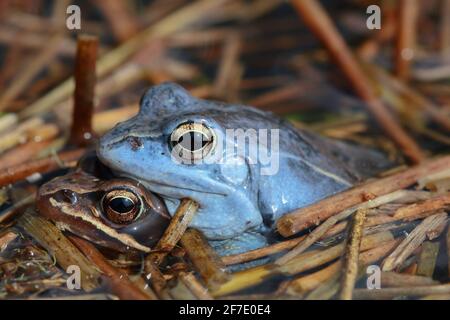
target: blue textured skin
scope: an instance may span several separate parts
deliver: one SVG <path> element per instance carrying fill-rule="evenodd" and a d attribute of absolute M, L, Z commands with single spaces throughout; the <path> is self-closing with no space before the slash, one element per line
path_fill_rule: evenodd
<path fill-rule="evenodd" d="M 377 152 L 339 142 L 332 141 L 295 128 L 286 121 L 273 114 L 250 107 L 196 99 L 180 86 L 172 83 L 166 83 L 150 88 L 143 96 L 139 113 L 134 117 L 117 125 L 100 139 L 97 150 L 98 158 L 118 175 L 131 177 L 140 181 L 152 191 L 163 196 L 172 215 L 181 198 L 191 198 L 199 203 L 200 207 L 191 225 L 204 233 L 207 238 L 213 240 L 241 237 L 245 232 L 262 226 L 263 222 L 273 222 L 283 214 L 315 202 L 325 197 L 348 188 L 361 177 L 369 176 L 386 165 L 385 158 Z M 169 141 L 170 134 L 179 124 L 189 120 L 206 123 L 210 127 L 223 133 L 227 128 L 280 129 L 279 170 L 276 175 L 260 175 L 260 163 L 253 164 L 247 159 L 241 164 L 205 164 L 189 165 L 177 163 L 171 159 Z"/>

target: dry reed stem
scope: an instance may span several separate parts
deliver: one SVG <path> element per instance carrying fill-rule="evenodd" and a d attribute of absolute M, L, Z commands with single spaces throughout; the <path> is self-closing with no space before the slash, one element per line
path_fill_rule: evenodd
<path fill-rule="evenodd" d="M 354 292 L 353 299 L 379 299 L 384 300 L 402 296 L 411 297 L 430 295 L 445 294 L 450 294 L 450 284 L 441 284 L 443 285 L 421 286 L 412 287 L 377 289 L 379 290 L 359 289 L 355 289 Z"/>
<path fill-rule="evenodd" d="M 393 218 L 398 219 L 409 220 L 416 217 L 429 212 L 434 212 L 441 209 L 445 210 L 450 208 L 450 193 L 445 194 L 436 196 L 417 203 L 414 203 L 400 208 L 395 211 Z"/>
<path fill-rule="evenodd" d="M 390 272 L 381 272 L 381 288 L 398 287 L 413 287 L 420 286 L 435 285 L 440 283 L 428 277 L 416 275 L 411 275 L 402 273 Z"/>
<path fill-rule="evenodd" d="M 238 67 L 240 51 L 241 51 L 241 40 L 238 34 L 232 33 L 226 38 L 224 46 L 220 63 L 218 67 L 217 75 L 214 84 L 214 92 L 215 96 L 228 98 L 229 101 L 231 98 L 236 97 L 237 93 L 235 91 L 234 94 L 230 92 L 232 88 L 234 89 L 238 89 L 240 79 L 236 77 L 236 68 Z"/>
<path fill-rule="evenodd" d="M 107 277 L 112 293 L 119 297 L 119 299 L 126 300 L 155 300 L 157 296 L 147 291 L 145 291 L 139 288 L 129 279 L 127 274 L 111 265 L 100 252 L 92 244 L 85 240 L 74 236 L 69 236 L 70 241 L 101 271 L 103 275 Z"/>
<path fill-rule="evenodd" d="M 29 131 L 36 129 L 43 125 L 43 120 L 39 118 L 30 118 L 17 125 L 12 131 L 8 131 L 4 132 L 0 135 L 0 152 L 3 152 L 8 149 L 13 147 L 22 142 L 26 141 L 28 136 Z"/>
<path fill-rule="evenodd" d="M 145 259 L 144 264 L 144 271 L 146 275 L 146 279 L 150 282 L 153 289 L 156 293 L 160 299 L 171 300 L 171 296 L 169 294 L 167 287 L 167 283 L 163 275 L 158 268 L 150 259 Z"/>
<path fill-rule="evenodd" d="M 8 231 L 0 235 L 0 253 L 4 251 L 6 249 L 10 242 L 11 242 L 16 239 L 18 235 L 14 232 L 12 231 Z"/>
<path fill-rule="evenodd" d="M 171 220 L 170 224 L 165 231 L 163 235 L 157 244 L 153 249 L 155 252 L 150 253 L 146 259 L 149 259 L 157 266 L 162 262 L 165 257 L 175 246 L 181 238 L 192 220 L 198 208 L 198 204 L 193 201 L 189 199 L 182 199 L 180 204 Z"/>
<path fill-rule="evenodd" d="M 416 90 L 412 88 L 407 84 L 392 76 L 390 74 L 373 64 L 366 63 L 364 65 L 365 69 L 377 79 L 379 84 L 391 88 L 395 91 L 404 99 L 408 102 L 412 103 L 418 108 L 422 109 L 438 124 L 445 130 L 450 131 L 450 120 L 443 108 L 437 105 L 430 99 Z"/>
<path fill-rule="evenodd" d="M 30 61 L 27 67 L 23 69 L 23 71 L 16 76 L 14 80 L 4 91 L 0 98 L 0 111 L 8 109 L 10 103 L 16 98 L 25 90 L 40 71 L 53 60 L 58 52 L 61 40 L 63 39 L 64 33 L 57 33 L 46 42 L 46 46 L 42 48 L 41 52 L 37 54 L 37 58 Z"/>
<path fill-rule="evenodd" d="M 214 298 L 208 293 L 208 289 L 203 286 L 191 272 L 181 272 L 179 276 L 179 277 L 186 287 L 195 295 L 197 299 L 202 300 L 211 300 Z"/>
<path fill-rule="evenodd" d="M 447 221 L 447 213 L 443 212 L 444 213 L 439 213 L 432 216 L 428 217 L 421 222 L 402 242 L 385 260 L 383 263 L 382 270 L 385 271 L 391 271 L 395 269 L 401 265 L 423 242 L 427 237 L 431 238 L 437 236 L 433 233 L 444 225 L 446 225 Z"/>
<path fill-rule="evenodd" d="M 59 134 L 59 129 L 56 125 L 52 124 L 45 124 L 35 132 L 31 133 L 30 131 L 30 136 L 33 136 L 29 141 L 21 145 L 7 151 L 0 156 L 0 170 L 1 170 L 16 166 L 31 160 L 40 156 L 40 153 L 44 150 L 52 146 L 55 140 Z"/>
<path fill-rule="evenodd" d="M 440 35 L 440 45 L 441 53 L 444 57 L 448 57 L 450 53 L 450 0 L 442 0 L 441 2 L 442 8 L 441 12 Z"/>
<path fill-rule="evenodd" d="M 434 242 L 426 241 L 422 245 L 417 265 L 417 275 L 432 278 L 434 273 L 435 268 L 439 251 L 440 244 L 438 242 Z"/>
<path fill-rule="evenodd" d="M 448 269 L 448 274 L 450 278 L 450 224 L 447 229 L 446 242 L 447 255 Z"/>
<path fill-rule="evenodd" d="M 314 243 L 326 235 L 338 221 L 343 220 L 347 218 L 356 211 L 368 209 L 380 206 L 380 205 L 397 200 L 409 194 L 407 190 L 399 190 L 362 203 L 349 209 L 345 210 L 338 214 L 329 218 L 323 223 L 321 224 L 310 233 L 299 244 L 286 254 L 275 261 L 275 264 L 281 265 L 287 262 L 299 254 L 303 252 Z"/>
<path fill-rule="evenodd" d="M 398 15 L 399 19 L 398 23 L 395 56 L 395 70 L 397 77 L 404 81 L 408 80 L 410 76 L 410 65 L 414 56 L 415 51 L 416 31 L 418 14 L 420 3 L 416 0 L 400 0 L 398 6 Z"/>
<path fill-rule="evenodd" d="M 142 46 L 150 41 L 166 37 L 194 23 L 198 24 L 201 20 L 200 18 L 223 4 L 225 0 L 212 1 L 208 0 L 200 0 L 187 5 L 172 13 L 137 34 L 126 42 L 102 56 L 97 62 L 97 78 L 100 78 L 112 71 L 120 65 L 133 54 L 137 51 L 142 48 Z M 73 78 L 69 78 L 51 91 L 33 103 L 20 113 L 20 117 L 26 117 L 48 111 L 57 105 L 57 104 L 70 96 L 74 89 L 74 85 Z"/>
<path fill-rule="evenodd" d="M 402 150 L 407 157 L 415 164 L 421 162 L 424 158 L 422 151 L 418 145 L 397 122 L 382 101 L 378 98 L 367 77 L 364 73 L 349 49 L 344 40 L 335 27 L 333 23 L 319 2 L 315 0 L 291 0 L 294 7 L 302 18 L 302 20 L 322 42 L 350 82 L 358 95 L 366 102 L 366 105 L 380 126 L 385 132 Z"/>
<path fill-rule="evenodd" d="M 139 108 L 137 104 L 133 104 L 131 105 L 109 110 L 102 111 L 94 114 L 93 119 L 93 129 L 95 133 L 100 134 L 104 133 L 110 129 L 119 121 L 123 121 L 128 119 L 137 114 Z"/>
<path fill-rule="evenodd" d="M 270 264 L 256 267 L 233 273 L 230 280 L 222 285 L 216 290 L 212 291 L 213 296 L 221 296 L 238 291 L 242 289 L 256 285 L 273 276 L 281 274 L 288 275 L 294 275 L 314 268 L 337 259 L 344 252 L 345 244 L 342 243 L 323 250 L 312 250 L 299 255 L 284 265 L 280 266 Z M 381 232 L 381 233 L 370 235 L 363 237 L 361 244 L 361 250 L 368 250 L 377 246 L 382 243 L 393 239 L 391 232 Z"/>
<path fill-rule="evenodd" d="M 367 212 L 367 209 L 361 209 L 356 212 L 353 217 L 350 226 L 349 234 L 346 241 L 347 241 L 345 250 L 343 268 L 343 276 L 342 278 L 339 296 L 341 300 L 351 300 L 354 287 L 358 273 L 358 263 L 361 241 L 363 233 L 363 227 Z"/>
<path fill-rule="evenodd" d="M 339 260 L 320 270 L 305 276 L 300 277 L 294 280 L 289 284 L 288 289 L 298 293 L 306 292 L 315 289 L 322 283 L 329 280 L 334 275 L 342 270 L 342 261 Z M 361 253 L 359 257 L 359 263 L 362 267 L 376 262 L 391 252 L 399 243 L 398 239 L 391 240 L 381 243 L 376 247 Z"/>
<path fill-rule="evenodd" d="M 94 93 L 96 81 L 96 63 L 98 43 L 98 38 L 94 36 L 84 35 L 79 35 L 77 43 L 77 50 L 74 76 L 75 80 L 74 105 L 72 116 L 72 123 L 69 141 L 76 146 L 81 147 L 85 147 L 91 142 L 93 137 L 92 124 L 92 117 L 94 110 Z"/>
<path fill-rule="evenodd" d="M 50 157 L 33 161 L 4 169 L 0 171 L 0 186 L 4 186 L 18 181 L 26 178 L 36 173 L 45 173 L 62 167 L 73 166 L 75 165 L 75 161 L 79 159 L 86 151 L 83 149 L 75 149 L 77 150 L 66 151 Z"/>
<path fill-rule="evenodd" d="M 309 227 L 315 225 L 339 212 L 366 201 L 368 194 L 371 198 L 381 196 L 408 187 L 424 177 L 447 169 L 450 165 L 450 156 L 441 157 L 429 160 L 420 165 L 415 166 L 389 176 L 357 186 L 349 190 L 336 194 L 309 206 L 298 209 L 281 217 L 277 222 L 277 228 L 281 235 L 288 237 Z"/>
<path fill-rule="evenodd" d="M 48 221 L 32 213 L 32 211 L 28 209 L 17 221 L 18 225 L 22 227 L 28 233 L 53 256 L 55 257 L 57 263 L 65 270 L 71 265 L 75 265 L 79 267 L 81 272 L 81 287 L 86 291 L 90 291 L 96 288 L 99 284 L 98 282 L 100 274 L 96 267 L 69 241 L 58 228 Z"/>
<path fill-rule="evenodd" d="M 225 266 L 221 259 L 199 231 L 194 229 L 188 229 L 183 235 L 180 241 L 196 271 L 199 273 L 203 280 L 209 288 L 214 288 L 226 282 L 230 277 L 225 271 Z"/>
<path fill-rule="evenodd" d="M 137 20 L 133 17 L 133 13 L 130 9 L 129 3 L 118 0 L 95 0 L 94 4 L 99 8 L 111 27 L 111 30 L 114 36 L 119 42 L 123 42 L 127 40 L 137 33 L 139 29 L 139 25 Z"/>

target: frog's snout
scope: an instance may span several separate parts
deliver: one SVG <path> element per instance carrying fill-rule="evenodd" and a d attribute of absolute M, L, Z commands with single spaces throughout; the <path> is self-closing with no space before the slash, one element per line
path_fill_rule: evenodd
<path fill-rule="evenodd" d="M 118 141 L 112 141 L 109 132 L 99 139 L 96 149 L 96 153 L 99 160 L 105 165 L 114 170 L 114 159 L 120 158 Z"/>
<path fill-rule="evenodd" d="M 130 136 L 126 138 L 126 141 L 128 145 L 129 145 L 132 151 L 136 151 L 142 148 L 143 146 L 143 142 L 141 138 L 139 137 L 134 136 Z"/>

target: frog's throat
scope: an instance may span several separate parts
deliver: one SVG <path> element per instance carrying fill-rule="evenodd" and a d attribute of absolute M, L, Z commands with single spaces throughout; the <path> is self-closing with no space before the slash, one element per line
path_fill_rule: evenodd
<path fill-rule="evenodd" d="M 123 234 L 118 232 L 114 229 L 87 215 L 82 214 L 75 210 L 70 207 L 61 204 L 52 197 L 49 199 L 51 206 L 58 208 L 62 212 L 67 215 L 77 218 L 79 218 L 95 227 L 96 229 L 101 231 L 107 235 L 119 241 L 125 245 L 147 253 L 152 249 L 139 243 L 131 236 L 127 234 Z"/>

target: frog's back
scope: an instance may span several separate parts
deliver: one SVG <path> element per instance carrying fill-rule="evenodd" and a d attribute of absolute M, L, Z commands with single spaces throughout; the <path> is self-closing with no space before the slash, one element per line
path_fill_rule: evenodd
<path fill-rule="evenodd" d="M 252 183 L 257 188 L 249 188 L 241 192 L 257 189 L 258 206 L 262 216 L 272 221 L 284 214 L 297 208 L 306 206 L 330 195 L 348 188 L 361 179 L 371 176 L 391 165 L 383 155 L 378 152 L 366 148 L 328 139 L 317 135 L 306 130 L 297 129 L 287 121 L 270 112 L 260 110 L 253 107 L 199 99 L 193 97 L 182 87 L 172 83 L 167 83 L 153 87 L 149 90 L 141 103 L 141 115 L 164 122 L 176 117 L 188 119 L 191 115 L 195 118 L 207 118 L 212 119 L 224 129 L 256 130 L 277 131 L 277 152 L 271 156 L 276 156 L 277 163 L 277 170 L 271 174 L 261 175 L 259 168 L 252 169 Z M 257 134 L 257 143 L 259 148 L 264 147 L 268 148 L 267 141 L 261 141 Z M 256 167 L 260 166 L 257 159 Z"/>
<path fill-rule="evenodd" d="M 217 113 L 217 118 L 223 118 L 222 124 L 233 129 L 278 129 L 279 156 L 278 170 L 273 174 L 259 176 L 258 198 L 260 211 L 266 221 L 274 221 L 284 214 L 301 207 L 309 205 L 335 193 L 342 191 L 362 180 L 375 175 L 393 165 L 382 153 L 368 148 L 326 138 L 305 130 L 296 128 L 289 122 L 270 112 L 262 111 L 250 106 L 222 104 L 219 108 L 215 102 L 211 106 Z"/>

